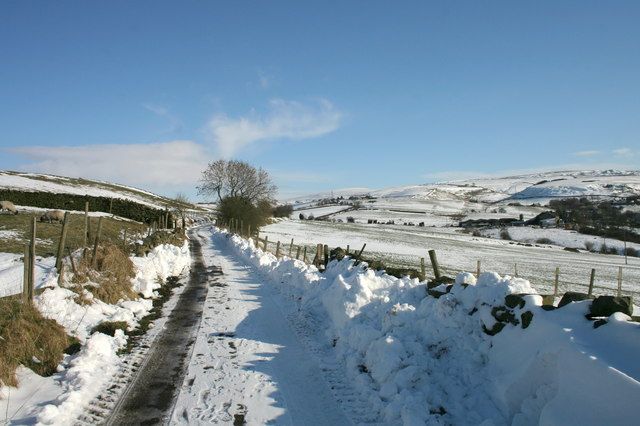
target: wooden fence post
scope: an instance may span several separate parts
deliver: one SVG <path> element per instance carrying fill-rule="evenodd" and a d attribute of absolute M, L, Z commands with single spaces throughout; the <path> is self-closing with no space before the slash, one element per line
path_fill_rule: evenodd
<path fill-rule="evenodd" d="M 323 247 L 324 261 L 324 263 L 325 269 L 328 264 L 329 260 L 329 254 L 330 256 L 328 245 L 325 244 Z"/>
<path fill-rule="evenodd" d="M 296 260 L 299 260 L 301 249 L 300 245 L 299 247 L 298 245 L 296 255 Z"/>
<path fill-rule="evenodd" d="M 99 217 L 98 224 L 95 239 L 92 257 L 91 262 L 92 267 L 96 267 L 97 256 L 97 252 L 100 239 L 102 225 L 102 221 L 103 217 Z"/>
<path fill-rule="evenodd" d="M 426 275 L 425 258 L 421 256 L 420 261 L 421 273 L 420 280 L 423 281 L 426 279 Z"/>
<path fill-rule="evenodd" d="M 347 244 L 346 251 L 346 255 L 349 255 L 350 250 L 350 246 L 348 245 Z"/>
<path fill-rule="evenodd" d="M 279 259 L 280 257 L 280 245 L 281 245 L 280 241 L 277 241 L 276 250 L 275 256 Z"/>
<path fill-rule="evenodd" d="M 70 259 L 71 264 L 73 273 L 76 274 L 77 272 L 77 270 L 73 256 L 73 255 L 69 247 L 66 247 L 67 252 Z"/>
<path fill-rule="evenodd" d="M 292 256 L 292 252 L 294 241 L 293 237 L 291 240 L 291 242 L 289 248 L 289 254 L 288 254 L 290 258 Z"/>
<path fill-rule="evenodd" d="M 478 259 L 477 263 L 476 278 L 479 278 L 481 271 L 481 261 L 479 260 Z"/>
<path fill-rule="evenodd" d="M 436 281 L 440 279 L 441 277 L 439 266 L 435 250 L 429 250 L 428 252 L 432 266 L 434 271 L 435 279 Z"/>
<path fill-rule="evenodd" d="M 617 296 L 619 297 L 621 296 L 622 288 L 622 267 L 620 266 L 618 270 L 617 282 L 618 284 L 617 292 Z"/>
<path fill-rule="evenodd" d="M 64 265 L 61 265 L 59 272 L 58 279 L 58 285 L 61 286 L 63 282 L 64 278 Z"/>
<path fill-rule="evenodd" d="M 90 233 L 89 225 L 90 225 L 88 213 L 89 211 L 89 201 L 85 202 L 85 209 L 84 226 L 84 230 L 83 247 L 87 247 L 87 243 L 89 239 L 89 231 Z"/>
<path fill-rule="evenodd" d="M 589 287 L 588 291 L 588 295 L 592 296 L 594 283 L 595 277 L 595 268 L 592 268 L 591 271 Z"/>
<path fill-rule="evenodd" d="M 266 235 L 264 241 L 264 246 L 263 251 L 266 252 L 267 252 L 268 240 L 268 235 Z"/>
<path fill-rule="evenodd" d="M 31 240 L 30 244 L 29 263 L 29 280 L 28 297 L 29 301 L 33 301 L 35 278 L 35 268 L 36 246 L 36 217 L 33 217 L 32 224 Z"/>
<path fill-rule="evenodd" d="M 312 263 L 314 264 L 314 266 L 318 267 L 320 266 L 323 248 L 323 245 L 321 244 L 317 244 L 316 247 L 316 253 Z"/>
<path fill-rule="evenodd" d="M 29 289 L 30 277 L 29 279 L 30 271 L 30 247 L 29 243 L 25 243 L 24 260 L 24 266 L 23 289 L 23 298 L 24 302 L 29 301 Z"/>
<path fill-rule="evenodd" d="M 557 297 L 558 293 L 559 281 L 560 268 L 558 266 L 555 268 L 554 291 L 554 297 Z"/>
<path fill-rule="evenodd" d="M 58 246 L 56 262 L 55 267 L 59 274 L 61 273 L 62 264 L 62 260 L 64 256 L 64 249 L 66 241 L 67 232 L 69 219 L 69 212 L 65 212 L 62 227 L 61 234 Z"/>
<path fill-rule="evenodd" d="M 517 263 L 514 263 L 514 276 L 517 277 L 518 277 L 518 272 Z"/>
<path fill-rule="evenodd" d="M 307 262 L 307 247 L 305 246 L 303 250 L 303 260 L 306 264 Z"/>
<path fill-rule="evenodd" d="M 366 246 L 366 243 L 364 243 L 362 248 L 356 255 L 356 259 L 354 263 L 354 266 L 358 265 L 361 259 L 361 256 Z"/>

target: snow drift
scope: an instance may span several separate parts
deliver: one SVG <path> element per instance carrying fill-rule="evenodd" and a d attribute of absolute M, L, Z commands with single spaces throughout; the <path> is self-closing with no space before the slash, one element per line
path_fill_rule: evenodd
<path fill-rule="evenodd" d="M 234 236 L 228 242 L 238 254 L 259 269 L 284 296 L 298 303 L 300 322 L 310 318 L 325 331 L 322 344 L 334 347 L 336 358 L 343 360 L 344 375 L 365 396 L 383 423 L 516 425 L 539 424 L 620 424 L 640 416 L 640 369 L 636 361 L 640 355 L 640 326 L 621 313 L 612 315 L 606 324 L 596 328 L 585 317 L 590 302 L 578 302 L 553 311 L 542 310 L 540 298 L 527 280 L 489 273 L 482 274 L 477 281 L 472 274 L 459 274 L 450 292 L 438 298 L 427 296 L 424 283 L 407 278 L 397 278 L 359 266 L 350 261 L 330 262 L 324 274 L 300 261 L 285 257 L 280 259 L 253 246 L 253 242 Z M 493 336 L 484 331 L 494 329 L 497 321 L 491 310 L 505 305 L 505 295 L 528 292 L 523 304 L 511 310 L 515 319 L 524 318 L 523 313 L 533 314 L 530 324 L 518 319 Z M 215 231 L 214 238 L 225 238 L 226 234 Z"/>

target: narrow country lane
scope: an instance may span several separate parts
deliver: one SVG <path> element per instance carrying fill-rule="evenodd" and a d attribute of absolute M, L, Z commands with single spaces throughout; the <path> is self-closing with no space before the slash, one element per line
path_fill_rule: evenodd
<path fill-rule="evenodd" d="M 205 303 L 203 316 L 186 374 L 171 419 L 171 424 L 247 424 L 251 425 L 272 424 L 307 425 L 347 425 L 351 424 L 333 395 L 321 369 L 301 342 L 278 304 L 277 297 L 254 269 L 233 257 L 223 240 L 212 240 L 210 231 L 204 228 L 198 231 L 205 244 L 203 248 L 204 261 L 210 271 L 222 271 L 222 275 L 210 275 L 208 281 L 208 295 Z"/>
<path fill-rule="evenodd" d="M 149 424 L 167 423 L 176 397 L 177 388 L 182 381 L 191 350 L 193 346 L 195 334 L 201 320 L 207 289 L 207 277 L 211 274 L 206 269 L 202 257 L 201 242 L 197 235 L 199 227 L 189 232 L 192 261 L 189 279 L 186 287 L 180 295 L 176 305 L 171 312 L 161 333 L 156 339 L 141 369 L 116 406 L 106 424 L 112 425 Z"/>

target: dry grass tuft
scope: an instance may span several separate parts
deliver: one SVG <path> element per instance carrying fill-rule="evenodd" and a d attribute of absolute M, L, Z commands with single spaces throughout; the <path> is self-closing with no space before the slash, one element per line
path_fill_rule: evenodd
<path fill-rule="evenodd" d="M 57 367 L 62 360 L 66 348 L 72 343 L 72 339 L 65 333 L 64 328 L 52 320 L 44 318 L 36 308 L 30 303 L 23 303 L 19 297 L 9 297 L 0 299 L 0 384 L 17 387 L 17 380 L 15 374 L 16 368 L 20 365 L 24 365 L 40 375 L 47 376 L 55 373 Z"/>
<path fill-rule="evenodd" d="M 91 264 L 91 256 L 89 255 L 81 259 L 77 267 L 77 272 L 74 277 L 74 281 L 78 286 L 89 281 L 98 284 L 97 286 L 89 285 L 83 286 L 88 290 L 98 299 L 110 304 L 114 304 L 121 300 L 131 300 L 137 298 L 137 294 L 132 289 L 131 279 L 135 277 L 134 266 L 132 262 L 124 251 L 119 247 L 113 244 L 109 244 L 104 246 L 99 247 L 96 259 L 96 267 L 94 270 Z M 77 293 L 82 294 L 81 290 Z"/>

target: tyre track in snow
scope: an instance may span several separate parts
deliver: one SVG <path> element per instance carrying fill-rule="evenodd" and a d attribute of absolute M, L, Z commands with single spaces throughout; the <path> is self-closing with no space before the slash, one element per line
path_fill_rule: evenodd
<path fill-rule="evenodd" d="M 206 298 L 208 277 L 216 271 L 208 271 L 203 261 L 202 247 L 195 229 L 189 232 L 189 242 L 192 259 L 191 269 L 188 283 L 166 321 L 164 328 L 160 333 L 131 383 L 124 392 L 106 423 L 110 425 L 131 424 L 149 424 L 166 423 L 174 403 L 178 384 L 182 382 L 195 338 L 195 334 L 201 320 L 204 302 Z"/>

